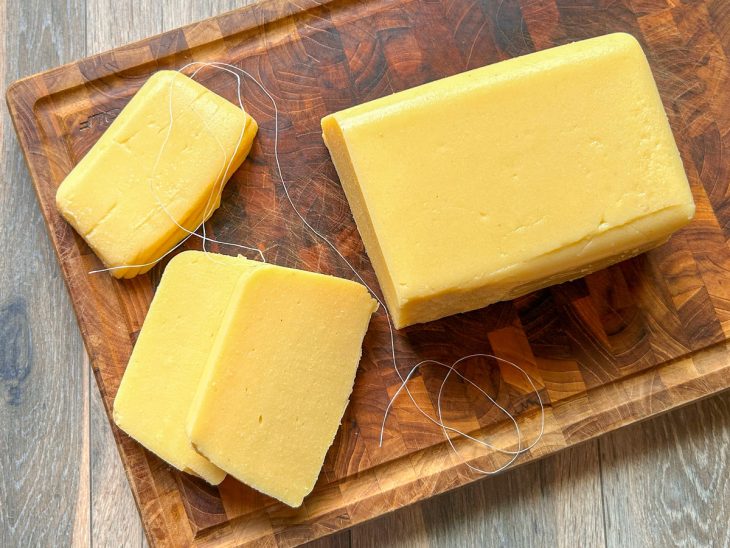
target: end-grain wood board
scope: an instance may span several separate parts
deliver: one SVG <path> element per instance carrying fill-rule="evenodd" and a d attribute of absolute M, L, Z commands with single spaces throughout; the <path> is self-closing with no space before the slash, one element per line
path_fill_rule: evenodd
<path fill-rule="evenodd" d="M 267 1 L 23 79 L 8 89 L 8 104 L 68 287 L 107 411 L 110 407 L 164 265 L 134 280 L 118 281 L 106 275 L 88 275 L 101 263 L 54 209 L 55 189 L 146 79 L 156 70 L 180 67 L 194 60 L 232 62 L 256 76 L 276 99 L 280 113 L 280 152 L 282 168 L 297 203 L 317 229 L 329 236 L 371 285 L 378 286 L 320 134 L 320 118 L 333 111 L 458 72 L 563 43 L 615 31 L 629 31 L 645 45 L 697 202 L 697 219 L 657 250 L 582 279 L 480 310 L 397 332 L 397 355 L 403 371 L 426 357 L 448 361 L 467 353 L 488 352 L 522 364 L 538 384 L 546 409 L 545 436 L 520 462 L 526 462 L 729 387 L 728 336 L 730 332 L 730 201 L 728 197 L 730 145 L 730 11 L 725 0 L 678 4 L 669 0 L 595 0 L 579 5 L 558 0 L 486 1 L 368 0 L 301 1 L 297 3 Z M 378 443 L 382 413 L 400 383 L 390 363 L 387 324 L 382 313 L 371 322 L 350 406 L 314 491 L 296 511 L 229 478 L 216 488 L 170 467 L 112 426 L 150 543 L 161 546 L 262 543 L 289 546 L 333 532 L 479 478 L 463 462 L 488 467 L 504 463 L 503 458 L 462 445 L 463 459 L 454 454 L 439 432 L 424 420 L 405 397 L 400 399 L 388 421 L 384 444 Z M 221 207 L 208 225 L 217 239 L 257 245 L 274 263 L 350 277 L 347 267 L 303 227 L 284 198 L 273 167 L 274 122 L 270 103 L 254 84 L 244 82 L 246 105 L 261 126 L 250 157 L 227 185 Z M 472 361 L 463 371 L 518 416 L 527 438 L 538 432 L 537 400 L 519 373 L 488 361 Z M 515 439 L 502 415 L 461 382 L 450 382 L 443 409 L 445 418 L 462 429 L 488 435 L 498 446 L 514 449 Z M 412 382 L 412 392 L 422 406 L 433 411 L 435 393 L 444 372 L 426 367 Z M 214 70 L 198 75 L 205 85 L 233 101 L 236 92 L 234 79 Z"/>

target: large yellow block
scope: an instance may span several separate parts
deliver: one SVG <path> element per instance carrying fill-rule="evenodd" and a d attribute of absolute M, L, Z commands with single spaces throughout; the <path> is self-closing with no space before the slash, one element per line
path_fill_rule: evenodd
<path fill-rule="evenodd" d="M 327 116 L 322 122 L 324 136 L 397 328 L 477 308 L 580 276 L 656 246 L 693 217 L 694 205 L 683 167 L 651 71 L 639 44 L 628 34 L 613 34 L 551 49 L 477 69 L 386 97 Z"/>
<path fill-rule="evenodd" d="M 327 450 L 332 443 L 349 399 L 361 353 L 362 342 L 376 304 L 364 286 L 350 281 L 319 274 L 266 265 L 240 280 L 212 351 L 189 415 L 188 434 L 196 449 L 216 465 L 241 481 L 292 506 L 299 506 L 315 484 Z"/>
<path fill-rule="evenodd" d="M 59 188 L 56 197 L 57 207 L 63 216 L 85 240 L 107 267 L 142 265 L 156 261 L 187 235 L 177 224 L 192 231 L 218 208 L 223 186 L 248 154 L 257 130 L 256 121 L 233 104 L 182 74 L 172 71 L 159 71 L 149 78 L 89 152 L 68 175 Z M 120 268 L 111 271 L 112 276 L 129 278 L 146 271 L 154 265 L 144 267 Z M 170 111 L 174 123 L 170 129 Z"/>
<path fill-rule="evenodd" d="M 188 250 L 174 257 L 165 270 L 126 369 L 115 400 L 113 414 L 115 422 L 120 428 L 147 448 L 180 470 L 196 474 L 212 484 L 218 484 L 226 474 L 194 450 L 186 433 L 185 422 L 202 373 L 222 324 L 224 315 L 240 279 L 248 276 L 263 264 L 245 259 Z"/>

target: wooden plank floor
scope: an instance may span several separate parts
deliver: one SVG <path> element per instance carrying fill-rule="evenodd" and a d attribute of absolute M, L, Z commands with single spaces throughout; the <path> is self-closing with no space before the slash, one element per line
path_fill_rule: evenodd
<path fill-rule="evenodd" d="M 3 107 L 0 138 L 0 395 L 0 547 L 48 545 L 145 546 L 146 542 L 86 358 L 76 324 L 7 113 Z M 436 498 L 315 543 L 321 546 L 468 546 L 481 545 L 524 546 L 534 545 L 581 546 L 730 546 L 730 392 L 645 423 L 634 426 L 544 460 Z M 0 0 L 0 86 L 26 75 L 242 5 L 230 0 Z"/>

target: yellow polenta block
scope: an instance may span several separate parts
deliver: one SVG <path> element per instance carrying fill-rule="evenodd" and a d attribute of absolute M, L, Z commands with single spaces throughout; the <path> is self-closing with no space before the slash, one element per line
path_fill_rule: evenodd
<path fill-rule="evenodd" d="M 142 265 L 156 261 L 187 235 L 177 225 L 193 230 L 219 207 L 221 192 L 228 179 L 244 160 L 249 151 L 257 131 L 256 121 L 236 106 L 186 76 L 173 71 L 161 71 L 154 74 L 139 90 L 94 146 L 62 182 L 56 194 L 57 207 L 63 216 L 85 240 L 107 267 Z M 120 268 L 111 271 L 112 276 L 129 278 L 148 270 L 152 265 L 142 267 Z"/>
<path fill-rule="evenodd" d="M 638 42 L 627 34 L 613 34 L 551 49 L 477 69 L 386 97 L 327 116 L 322 122 L 324 136 L 397 328 L 477 308 L 583 275 L 658 245 L 693 217 L 694 205 L 684 170 L 650 68 Z"/>
<path fill-rule="evenodd" d="M 260 267 L 261 263 L 244 259 L 194 251 L 179 254 L 171 260 L 164 272 L 116 396 L 113 415 L 117 425 L 133 438 L 178 469 L 196 474 L 212 484 L 218 484 L 226 474 L 194 450 L 186 433 L 185 422 L 201 376 L 230 300 L 239 281 Z"/>
<path fill-rule="evenodd" d="M 361 353 L 362 342 L 376 304 L 365 287 L 357 283 L 330 276 L 266 265 L 240 281 L 213 349 L 189 415 L 188 434 L 196 449 L 216 465 L 242 482 L 291 506 L 299 506 L 316 482 L 327 450 L 332 443 L 349 399 Z"/>

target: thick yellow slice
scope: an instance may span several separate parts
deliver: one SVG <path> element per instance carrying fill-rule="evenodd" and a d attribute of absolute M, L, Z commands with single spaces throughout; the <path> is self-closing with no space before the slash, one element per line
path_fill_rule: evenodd
<path fill-rule="evenodd" d="M 464 73 L 386 97 L 327 116 L 322 121 L 323 133 L 397 328 L 477 308 L 583 275 L 658 245 L 693 217 L 694 205 L 683 166 L 646 58 L 635 38 L 625 34 L 613 34 L 547 50 Z"/>
<path fill-rule="evenodd" d="M 244 160 L 249 151 L 257 131 L 256 121 L 233 104 L 182 74 L 172 71 L 159 71 L 149 78 L 89 152 L 69 174 L 58 189 L 56 197 L 57 207 L 63 216 L 85 240 L 107 267 L 142 265 L 158 260 L 187 234 L 176 223 L 192 231 L 219 207 L 221 191 L 228 179 Z M 111 270 L 112 276 L 128 278 L 149 270 L 150 266 Z M 170 110 L 174 122 L 170 128 Z"/>
<path fill-rule="evenodd" d="M 362 341 L 376 304 L 364 286 L 347 280 L 297 270 L 265 266 L 240 281 L 213 349 L 189 415 L 188 433 L 196 449 L 216 465 L 244 483 L 291 506 L 297 507 L 314 486 L 326 453 L 333 440 L 349 399 L 361 353 Z"/>
<path fill-rule="evenodd" d="M 261 263 L 244 259 L 194 251 L 188 251 L 174 257 L 166 268 L 137 341 L 114 402 L 114 420 L 119 427 L 147 448 L 180 470 L 194 473 L 212 484 L 218 484 L 226 474 L 194 450 L 185 431 L 185 421 L 199 381 L 232 296 L 239 280 L 261 267 Z"/>

